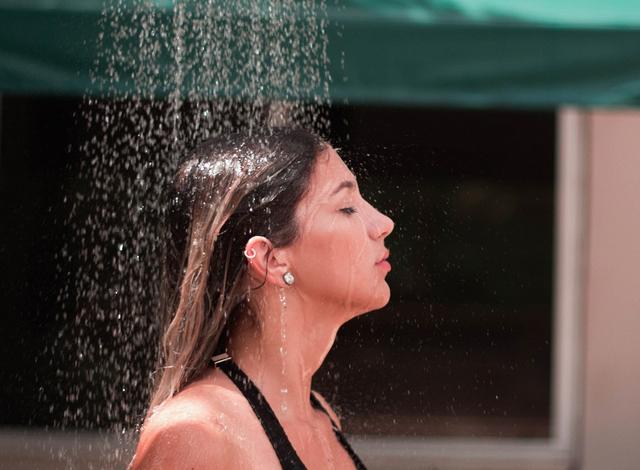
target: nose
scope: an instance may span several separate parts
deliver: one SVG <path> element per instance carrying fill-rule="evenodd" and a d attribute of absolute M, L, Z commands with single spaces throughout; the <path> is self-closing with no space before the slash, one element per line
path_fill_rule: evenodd
<path fill-rule="evenodd" d="M 395 226 L 394 222 L 391 218 L 375 209 L 376 216 L 372 225 L 372 235 L 374 239 L 383 239 L 387 237 L 393 230 Z"/>

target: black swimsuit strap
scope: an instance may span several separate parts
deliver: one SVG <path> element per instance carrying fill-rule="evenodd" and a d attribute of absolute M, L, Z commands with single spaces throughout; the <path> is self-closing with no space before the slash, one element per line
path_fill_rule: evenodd
<path fill-rule="evenodd" d="M 257 387 L 249 378 L 233 361 L 229 355 L 222 355 L 212 358 L 213 364 L 224 372 L 234 383 L 246 398 L 263 427 L 283 468 L 287 470 L 307 470 L 305 466 L 291 444 L 285 432 L 266 399 Z M 337 439 L 352 459 L 357 470 L 366 470 L 365 466 L 350 445 L 327 411 L 315 395 L 311 392 L 311 402 L 314 408 L 321 410 L 328 416 Z"/>
<path fill-rule="evenodd" d="M 357 470 L 366 470 L 366 467 L 355 452 L 348 442 L 346 438 L 339 428 L 333 420 L 331 416 L 313 392 L 311 394 L 311 400 L 312 404 L 315 408 L 320 410 L 324 412 L 328 417 L 331 422 L 333 430 L 338 440 L 349 455 L 353 461 L 355 466 Z"/>
<path fill-rule="evenodd" d="M 294 470 L 306 470 L 306 468 L 288 439 L 285 432 L 265 398 L 259 390 L 240 368 L 230 358 L 215 363 L 236 385 L 246 398 L 262 425 L 283 468 Z"/>

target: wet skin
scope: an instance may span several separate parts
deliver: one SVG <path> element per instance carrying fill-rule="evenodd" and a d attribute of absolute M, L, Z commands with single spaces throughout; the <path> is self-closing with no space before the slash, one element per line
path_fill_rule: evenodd
<path fill-rule="evenodd" d="M 318 156 L 311 178 L 309 190 L 295 210 L 301 236 L 290 246 L 277 248 L 264 236 L 254 236 L 246 243 L 246 251 L 257 255 L 249 261 L 249 273 L 255 286 L 266 278 L 265 286 L 251 293 L 251 302 L 259 313 L 257 321 L 240 321 L 233 333 L 228 351 L 239 366 L 254 382 L 266 397 L 297 453 L 309 469 L 352 469 L 353 463 L 334 435 L 328 417 L 310 405 L 311 380 L 330 350 L 339 327 L 353 317 L 386 306 L 390 297 L 390 290 L 385 278 L 390 266 L 378 262 L 388 254 L 383 242 L 395 227 L 393 221 L 375 209 L 360 195 L 355 177 L 333 149 L 329 148 Z M 223 372 L 210 368 L 201 377 L 165 403 L 146 420 L 133 464 L 134 469 L 227 468 L 279 469 L 280 465 L 268 439 L 246 399 Z M 289 287 L 281 277 L 288 271 L 295 275 L 295 283 Z M 334 421 L 340 422 L 331 409 Z"/>

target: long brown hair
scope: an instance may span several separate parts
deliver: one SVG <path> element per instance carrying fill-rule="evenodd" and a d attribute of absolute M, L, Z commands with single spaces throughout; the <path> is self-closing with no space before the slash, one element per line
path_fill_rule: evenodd
<path fill-rule="evenodd" d="M 251 315 L 248 299 L 250 288 L 246 274 L 247 263 L 242 253 L 247 240 L 254 235 L 266 236 L 275 248 L 290 245 L 299 235 L 294 211 L 305 194 L 316 159 L 327 144 L 314 133 L 298 128 L 280 128 L 252 134 L 238 133 L 210 139 L 201 144 L 179 165 L 168 199 L 166 260 L 163 278 L 165 325 L 160 347 L 159 366 L 149 411 L 175 394 L 204 371 L 211 356 L 226 350 L 230 328 L 240 315 Z"/>

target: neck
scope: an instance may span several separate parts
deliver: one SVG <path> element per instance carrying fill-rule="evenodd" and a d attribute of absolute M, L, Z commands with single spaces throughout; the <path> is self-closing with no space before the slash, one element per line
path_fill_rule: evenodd
<path fill-rule="evenodd" d="M 258 387 L 278 417 L 284 420 L 302 420 L 311 419 L 313 411 L 310 402 L 311 385 L 313 374 L 318 370 L 332 346 L 338 329 L 342 322 L 338 311 L 333 311 L 325 305 L 311 305 L 307 302 L 301 302 L 292 289 L 281 291 L 274 287 L 271 291 L 271 295 L 265 295 L 261 303 L 260 320 L 254 321 L 241 321 L 234 330 L 230 339 L 228 351 L 236 363 Z"/>

